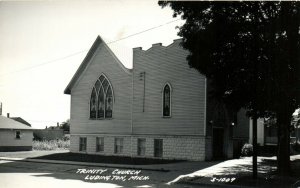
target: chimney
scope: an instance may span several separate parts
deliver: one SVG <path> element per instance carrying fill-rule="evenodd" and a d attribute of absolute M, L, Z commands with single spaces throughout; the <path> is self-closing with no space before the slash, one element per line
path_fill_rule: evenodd
<path fill-rule="evenodd" d="M 10 113 L 7 113 L 7 118 L 10 118 Z"/>

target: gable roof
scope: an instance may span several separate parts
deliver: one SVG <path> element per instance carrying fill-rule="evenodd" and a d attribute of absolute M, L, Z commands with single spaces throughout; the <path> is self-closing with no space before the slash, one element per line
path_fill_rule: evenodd
<path fill-rule="evenodd" d="M 30 127 L 31 127 L 31 124 L 24 120 L 23 118 L 19 117 L 13 117 L 9 118 L 19 122 L 24 124 Z"/>
<path fill-rule="evenodd" d="M 90 62 L 90 61 L 100 45 L 103 44 L 104 46 L 110 53 L 116 61 L 118 64 L 126 73 L 131 74 L 131 70 L 126 68 L 115 55 L 112 51 L 107 45 L 102 38 L 98 35 L 95 41 L 85 57 L 83 61 L 79 67 L 76 72 L 67 86 L 64 91 L 64 94 L 71 94 L 71 90 L 79 78 L 82 73 L 86 68 Z"/>
<path fill-rule="evenodd" d="M 29 130 L 34 129 L 24 124 L 14 120 L 0 115 L 0 129 L 14 129 L 27 130 L 25 129 Z"/>

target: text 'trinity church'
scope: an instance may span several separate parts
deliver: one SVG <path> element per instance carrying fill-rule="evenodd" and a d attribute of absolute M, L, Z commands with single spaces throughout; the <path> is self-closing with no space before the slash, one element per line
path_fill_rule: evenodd
<path fill-rule="evenodd" d="M 233 113 L 221 104 L 209 99 L 209 86 L 206 77 L 200 74 L 196 69 L 190 68 L 186 59 L 189 52 L 180 46 L 181 39 L 176 40 L 167 47 L 160 44 L 153 44 L 151 48 L 145 51 L 141 48 L 133 48 L 133 69 L 128 69 L 122 64 L 103 40 L 99 35 L 63 93 L 71 95 L 71 111 L 70 124 L 71 142 L 70 151 L 78 153 L 149 158 L 194 160 L 198 161 L 222 158 L 232 158 L 236 152 L 239 152 L 242 144 L 249 140 L 249 128 L 240 124 L 249 121 L 243 112 Z"/>

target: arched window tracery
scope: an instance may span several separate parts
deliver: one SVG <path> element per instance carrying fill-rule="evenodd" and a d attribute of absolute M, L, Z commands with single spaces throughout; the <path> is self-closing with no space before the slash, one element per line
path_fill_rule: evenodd
<path fill-rule="evenodd" d="M 112 118 L 113 106 L 114 99 L 113 96 L 113 92 L 112 87 L 108 79 L 103 75 L 101 75 L 96 82 L 94 86 L 91 94 L 90 105 L 90 119 L 101 119 Z"/>
<path fill-rule="evenodd" d="M 166 117 L 170 117 L 171 115 L 171 88 L 170 84 L 167 83 L 164 87 L 163 90 L 163 116 Z"/>

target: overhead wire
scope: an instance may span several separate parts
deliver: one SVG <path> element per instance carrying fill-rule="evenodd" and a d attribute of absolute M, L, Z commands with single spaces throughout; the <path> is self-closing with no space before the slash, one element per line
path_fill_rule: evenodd
<path fill-rule="evenodd" d="M 12 74 L 25 71 L 32 69 L 48 64 L 52 63 L 65 59 L 69 58 L 87 51 L 89 50 L 82 50 L 77 52 L 76 52 L 62 57 L 47 61 L 43 63 L 35 65 L 18 70 L 7 73 L 1 74 L 0 76 L 4 76 L 10 74 Z M 156 29 L 177 21 L 181 20 L 181 18 L 178 19 L 174 20 L 173 20 L 157 26 L 141 31 L 127 36 L 121 38 L 113 41 L 107 42 L 107 44 L 112 44 L 122 40 L 129 39 L 127 38 L 133 37 L 140 34 Z"/>
<path fill-rule="evenodd" d="M 44 62 L 43 63 L 28 67 L 22 69 L 7 73 L 1 74 L 0 77 L 3 76 L 10 74 L 12 74 L 21 72 L 36 68 L 44 65 L 49 64 L 65 59 L 69 58 L 82 53 L 88 51 L 88 49 L 84 50 L 83 50 L 76 52 L 72 53 L 68 55 L 58 58 Z M 151 27 L 153 28 L 146 29 L 142 31 L 120 38 L 119 39 L 108 42 L 106 43 L 108 44 L 112 44 L 122 40 L 124 40 L 149 31 L 159 28 L 164 26 L 178 21 L 181 20 L 180 17 L 179 19 L 173 20 L 157 26 Z M 27 121 L 36 122 L 43 122 L 54 123 L 57 121 L 51 121 L 33 120 L 29 120 Z"/>

